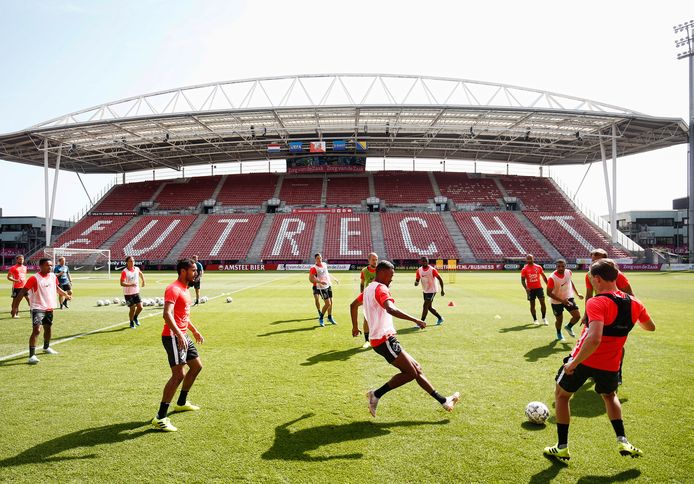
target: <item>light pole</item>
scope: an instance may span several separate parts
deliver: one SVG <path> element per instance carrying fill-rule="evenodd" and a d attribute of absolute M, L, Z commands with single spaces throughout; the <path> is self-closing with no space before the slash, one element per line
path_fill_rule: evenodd
<path fill-rule="evenodd" d="M 692 193 L 694 186 L 694 76 L 694 19 L 690 21 L 673 27 L 674 33 L 683 36 L 675 41 L 676 49 L 685 48 L 676 54 L 678 59 L 688 58 L 689 64 L 689 128 L 688 132 L 689 142 L 688 175 L 688 211 L 687 216 L 688 224 L 687 228 L 688 240 L 688 248 L 689 264 L 694 263 L 694 224 L 691 218 L 694 213 L 694 194 Z"/>

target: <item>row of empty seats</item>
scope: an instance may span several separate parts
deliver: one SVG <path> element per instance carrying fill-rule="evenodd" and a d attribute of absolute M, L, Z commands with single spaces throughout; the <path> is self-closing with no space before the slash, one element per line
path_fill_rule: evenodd
<path fill-rule="evenodd" d="M 245 259 L 253 243 L 264 218 L 263 214 L 236 214 L 232 215 L 211 215 L 206 218 L 204 223 L 192 238 L 190 242 L 178 257 L 198 255 L 201 260 L 240 260 Z"/>
<path fill-rule="evenodd" d="M 574 212 L 575 210 L 565 197 L 554 185 L 550 179 L 537 177 L 515 176 L 498 176 L 499 180 L 509 196 L 520 199 L 523 211 L 543 211 L 566 212 Z"/>
<path fill-rule="evenodd" d="M 209 177 L 197 177 L 172 181 L 165 184 L 155 201 L 158 209 L 167 210 L 193 208 L 197 207 L 203 201 L 211 198 L 221 180 L 221 176 L 211 176 Z"/>
<path fill-rule="evenodd" d="M 301 177 L 299 178 L 286 176 L 283 181 L 279 198 L 289 205 L 297 205 L 312 206 L 319 205 L 321 201 L 323 186 L 323 177 Z"/>
<path fill-rule="evenodd" d="M 421 213 L 385 213 L 381 215 L 385 245 L 388 256 L 392 259 L 416 259 L 423 255 L 430 258 L 459 259 L 459 254 L 439 214 Z"/>
<path fill-rule="evenodd" d="M 83 217 L 79 222 L 59 236 L 54 242 L 54 247 L 61 248 L 88 249 L 99 248 L 130 220 L 133 216 L 95 216 Z"/>
<path fill-rule="evenodd" d="M 358 205 L 370 196 L 368 176 L 332 176 L 328 178 L 326 201 L 326 205 Z"/>
<path fill-rule="evenodd" d="M 452 200 L 458 205 L 475 205 L 499 207 L 503 195 L 493 179 L 477 175 L 471 175 L 464 173 L 437 172 L 435 175 L 436 180 L 442 195 L 447 197 Z"/>
<path fill-rule="evenodd" d="M 281 214 L 275 216 L 267 236 L 261 256 L 262 260 L 279 260 L 300 262 L 312 259 L 312 247 L 317 215 L 313 214 Z"/>
<path fill-rule="evenodd" d="M 151 200 L 161 185 L 162 181 L 145 181 L 147 182 L 131 183 L 114 186 L 112 190 L 92 209 L 92 212 L 100 212 L 104 213 L 115 212 L 126 212 L 135 210 L 138 204 Z"/>
<path fill-rule="evenodd" d="M 376 172 L 373 174 L 376 196 L 380 198 L 390 205 L 425 204 L 434 198 L 435 194 L 427 172 L 412 172 L 390 171 L 388 172 Z"/>
<path fill-rule="evenodd" d="M 370 219 L 368 214 L 329 214 L 326 219 L 326 226 L 322 253 L 325 258 L 329 260 L 346 260 L 348 261 L 365 259 L 369 253 L 373 251 Z"/>
<path fill-rule="evenodd" d="M 217 201 L 225 206 L 257 206 L 261 204 L 274 196 L 275 191 L 279 176 L 275 174 L 267 174 L 262 173 L 256 174 L 228 175 L 217 197 Z"/>
<path fill-rule="evenodd" d="M 126 233 L 117 240 L 111 249 L 111 257 L 116 260 L 121 259 L 129 255 L 145 260 L 158 261 L 166 259 L 176 244 L 187 231 L 197 216 L 193 215 L 183 216 L 141 216 L 137 221 Z"/>

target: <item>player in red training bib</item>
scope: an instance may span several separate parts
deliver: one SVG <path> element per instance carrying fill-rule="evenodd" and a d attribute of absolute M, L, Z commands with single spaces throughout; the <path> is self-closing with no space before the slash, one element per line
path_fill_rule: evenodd
<path fill-rule="evenodd" d="M 416 272 L 415 286 L 418 286 L 421 282 L 424 300 L 421 320 L 425 321 L 428 314 L 430 311 L 437 319 L 436 325 L 441 325 L 444 321 L 443 317 L 433 308 L 432 304 L 438 290 L 437 281 L 439 285 L 442 298 L 445 294 L 443 281 L 437 269 L 429 265 L 428 257 L 422 256 L 420 259 L 420 266 Z"/>
<path fill-rule="evenodd" d="M 624 456 L 639 457 L 644 453 L 628 442 L 625 433 L 621 405 L 616 393 L 618 386 L 618 373 L 623 348 L 629 334 L 637 322 L 646 331 L 655 331 L 655 326 L 643 304 L 617 288 L 616 283 L 618 272 L 616 265 L 611 259 L 600 259 L 592 264 L 590 270 L 592 281 L 597 293 L 587 304 L 588 325 L 570 355 L 565 359 L 556 376 L 555 401 L 558 441 L 557 445 L 544 448 L 545 455 L 564 460 L 570 459 L 568 444 L 568 435 L 570 420 L 570 410 L 569 401 L 573 394 L 581 388 L 588 378 L 592 378 L 595 383 L 595 390 L 603 399 L 607 413 L 617 437 L 619 453 Z"/>
<path fill-rule="evenodd" d="M 190 320 L 191 297 L 187 287 L 197 278 L 197 269 L 195 261 L 191 259 L 183 259 L 178 262 L 177 267 L 178 279 L 171 284 L 165 290 L 163 315 L 165 324 L 162 333 L 162 342 L 167 354 L 172 373 L 164 388 L 163 395 L 159 410 L 151 423 L 153 427 L 163 431 L 172 432 L 178 430 L 171 423 L 167 415 L 170 403 L 178 387 L 182 382 L 182 388 L 174 410 L 178 412 L 187 411 L 196 411 L 201 408 L 192 404 L 187 400 L 188 394 L 202 368 L 202 364 L 195 346 L 188 333 L 190 329 L 197 343 L 203 344 L 204 338 Z M 183 370 L 187 364 L 188 372 Z"/>
<path fill-rule="evenodd" d="M 539 325 L 535 307 L 535 298 L 539 299 L 541 308 L 541 314 L 544 325 L 548 325 L 546 317 L 546 310 L 545 297 L 542 285 L 542 280 L 547 284 L 547 280 L 542 267 L 534 263 L 534 257 L 531 253 L 526 256 L 526 264 L 521 271 L 521 283 L 526 292 L 527 299 L 530 303 L 530 311 L 534 321 L 534 324 Z"/>
<path fill-rule="evenodd" d="M 423 373 L 420 365 L 401 346 L 396 337 L 396 332 L 393 322 L 393 317 L 413 322 L 421 328 L 426 328 L 426 323 L 399 310 L 395 305 L 389 289 L 394 273 L 394 266 L 388 261 L 382 260 L 377 264 L 375 280 L 368 285 L 364 290 L 350 305 L 353 337 L 357 337 L 361 332 L 358 327 L 358 308 L 363 304 L 364 313 L 368 322 L 370 337 L 369 341 L 374 351 L 385 358 L 387 362 L 396 367 L 400 372 L 378 389 L 369 391 L 367 395 L 369 412 L 375 417 L 379 399 L 388 392 L 415 379 L 420 387 L 440 403 L 446 411 L 452 411 L 460 396 L 458 391 L 448 397 L 444 397 L 436 391 Z"/>
<path fill-rule="evenodd" d="M 7 278 L 12 284 L 11 298 L 14 299 L 22 288 L 23 288 L 27 278 L 27 267 L 24 263 L 24 255 L 16 255 L 16 264 L 10 267 L 8 271 Z M 11 314 L 12 318 L 19 318 L 18 311 L 11 310 Z M 25 296 L 26 301 L 30 306 L 29 296 Z"/>

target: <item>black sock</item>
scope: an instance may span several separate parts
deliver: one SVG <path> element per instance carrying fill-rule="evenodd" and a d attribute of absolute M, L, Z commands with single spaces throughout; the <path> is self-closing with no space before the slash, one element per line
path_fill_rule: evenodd
<path fill-rule="evenodd" d="M 625 431 L 623 421 L 622 419 L 616 419 L 610 421 L 612 425 L 617 437 L 626 437 L 625 435 Z"/>
<path fill-rule="evenodd" d="M 187 400 L 188 391 L 181 390 L 177 403 L 179 405 L 186 405 L 184 404 L 188 401 Z"/>
<path fill-rule="evenodd" d="M 167 416 L 168 410 L 170 403 L 161 402 L 160 405 L 156 418 L 159 419 L 165 418 Z"/>
<path fill-rule="evenodd" d="M 446 397 L 445 397 L 441 395 L 435 390 L 433 390 L 430 394 L 433 398 L 437 400 L 440 404 L 444 404 L 446 401 Z"/>
<path fill-rule="evenodd" d="M 545 319 L 546 317 L 546 311 L 542 311 L 542 318 Z"/>
<path fill-rule="evenodd" d="M 374 392 L 374 394 L 377 398 L 381 398 L 381 397 L 392 389 L 389 387 L 388 382 Z"/>
<path fill-rule="evenodd" d="M 35 355 L 35 351 L 36 347 L 34 346 L 30 346 L 29 349 L 29 355 L 30 357 Z"/>
<path fill-rule="evenodd" d="M 569 424 L 565 424 L 557 423 L 558 443 L 559 446 L 568 446 L 568 438 Z"/>
<path fill-rule="evenodd" d="M 50 345 L 49 341 L 44 341 L 43 350 L 44 348 L 44 350 L 49 348 L 49 343 Z"/>
<path fill-rule="evenodd" d="M 364 335 L 365 341 L 368 342 L 369 342 L 369 332 L 365 332 Z"/>
<path fill-rule="evenodd" d="M 570 323 L 570 321 L 567 325 L 567 326 L 569 329 L 573 328 L 573 326 L 577 323 Z"/>

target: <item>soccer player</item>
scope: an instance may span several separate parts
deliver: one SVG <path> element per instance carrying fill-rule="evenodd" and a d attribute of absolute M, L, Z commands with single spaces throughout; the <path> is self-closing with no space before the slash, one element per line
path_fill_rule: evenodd
<path fill-rule="evenodd" d="M 162 334 L 162 342 L 167 354 L 172 373 L 164 388 L 162 400 L 157 414 L 151 422 L 152 426 L 162 431 L 171 432 L 177 431 L 176 427 L 172 425 L 167 415 L 169 407 L 178 387 L 182 382 L 182 388 L 174 410 L 178 412 L 187 411 L 197 411 L 201 407 L 191 404 L 187 399 L 188 394 L 196 378 L 202 369 L 202 364 L 195 346 L 188 334 L 188 329 L 192 332 L 196 341 L 200 344 L 204 343 L 204 338 L 190 320 L 191 298 L 188 289 L 190 283 L 195 280 L 197 273 L 196 263 L 191 259 L 183 259 L 178 261 L 177 268 L 178 278 L 166 288 L 164 298 L 165 302 L 163 314 L 165 323 Z M 183 370 L 187 364 L 188 372 Z"/>
<path fill-rule="evenodd" d="M 547 284 L 547 280 L 542 267 L 534 263 L 534 257 L 531 253 L 526 256 L 526 264 L 521 271 L 521 283 L 527 294 L 527 299 L 530 303 L 530 311 L 534 321 L 534 324 L 539 325 L 535 307 L 535 298 L 539 299 L 540 303 L 542 318 L 544 325 L 548 325 L 546 317 L 546 310 L 545 299 L 541 279 Z"/>
<path fill-rule="evenodd" d="M 60 257 L 58 260 L 58 264 L 54 268 L 54 273 L 57 275 L 59 283 L 61 289 L 69 295 L 72 296 L 72 282 L 70 273 L 69 268 L 66 264 L 65 257 Z M 67 301 L 63 296 L 59 296 L 60 309 L 69 309 Z"/>
<path fill-rule="evenodd" d="M 618 274 L 616 282 L 617 288 L 621 291 L 633 297 L 635 295 L 628 279 L 620 270 Z M 585 276 L 586 294 L 585 300 L 587 305 L 588 301 L 593 295 L 594 291 L 589 271 Z M 597 248 L 590 252 L 592 262 L 608 257 L 608 253 L 603 249 Z M 618 381 L 621 386 L 622 383 L 622 365 L 620 362 L 619 376 Z M 583 318 L 583 324 L 586 324 L 587 320 L 587 311 Z M 622 363 L 625 355 L 625 349 L 622 350 Z"/>
<path fill-rule="evenodd" d="M 314 299 L 315 306 L 318 314 L 318 318 L 320 319 L 322 315 L 320 303 L 320 292 L 317 287 L 316 283 L 312 283 L 312 292 Z"/>
<path fill-rule="evenodd" d="M 59 354 L 49 346 L 52 334 L 53 314 L 54 303 L 58 294 L 70 301 L 71 297 L 58 286 L 58 279 L 52 270 L 53 262 L 48 258 L 42 258 L 39 262 L 40 271 L 28 279 L 23 288 L 21 288 L 13 300 L 13 313 L 17 313 L 19 304 L 24 297 L 29 293 L 32 323 L 32 331 L 29 341 L 29 364 L 36 364 L 40 361 L 36 355 L 36 343 L 42 325 L 44 332 L 44 339 L 43 352 L 52 355 Z"/>
<path fill-rule="evenodd" d="M 443 281 L 436 268 L 430 266 L 427 257 L 423 256 L 420 259 L 420 266 L 416 272 L 416 279 L 414 285 L 418 286 L 421 280 L 424 300 L 421 320 L 425 321 L 429 311 L 437 318 L 436 325 L 441 325 L 444 321 L 443 317 L 432 307 L 433 300 L 438 290 L 436 282 L 438 280 L 441 290 L 441 296 L 445 296 Z"/>
<path fill-rule="evenodd" d="M 196 297 L 194 305 L 198 305 L 200 296 L 201 279 L 204 273 L 203 265 L 199 261 L 197 255 L 193 255 L 192 259 L 196 267 L 197 275 L 195 279 L 187 285 L 188 287 L 192 287 L 195 289 Z"/>
<path fill-rule="evenodd" d="M 332 315 L 333 302 L 332 299 L 333 297 L 331 283 L 332 278 L 335 282 L 339 283 L 338 279 L 330 275 L 327 263 L 322 261 L 322 255 L 319 253 L 315 253 L 315 264 L 310 268 L 309 275 L 309 281 L 314 284 L 319 291 L 320 295 L 324 302 L 324 307 L 320 310 L 319 321 L 319 325 L 324 328 L 324 317 L 327 311 L 328 316 L 328 320 L 333 326 L 337 324 Z"/>
<path fill-rule="evenodd" d="M 135 261 L 131 255 L 126 258 L 126 266 L 121 273 L 120 284 L 123 288 L 124 297 L 129 309 L 129 316 L 130 328 L 133 329 L 140 326 L 138 316 L 141 312 L 143 308 L 140 294 L 140 287 L 145 287 L 145 280 L 144 275 L 140 269 L 135 266 Z"/>
<path fill-rule="evenodd" d="M 575 293 L 579 299 L 583 299 L 583 295 L 579 293 L 572 279 L 572 271 L 566 268 L 566 262 L 563 258 L 556 261 L 556 270 L 549 276 L 547 284 L 547 295 L 550 297 L 552 310 L 555 317 L 556 341 L 565 341 L 562 333 L 563 313 L 565 309 L 571 316 L 571 320 L 565 327 L 570 336 L 576 337 L 571 328 L 575 324 L 580 320 L 580 312 L 574 298 Z"/>
<path fill-rule="evenodd" d="M 27 267 L 24 263 L 24 255 L 16 255 L 16 264 L 9 268 L 7 276 L 7 280 L 11 281 L 13 285 L 11 296 L 12 300 L 14 300 L 24 286 L 26 281 Z M 18 311 L 11 309 L 11 314 L 12 318 L 19 318 Z M 26 302 L 30 305 L 29 297 L 25 295 Z"/>
<path fill-rule="evenodd" d="M 375 278 L 376 272 L 376 268 L 378 261 L 378 255 L 374 252 L 368 253 L 368 265 L 362 269 L 360 277 L 360 293 L 363 293 L 365 287 L 367 287 Z M 362 348 L 370 348 L 368 323 L 364 315 L 363 326 L 362 324 L 365 341 Z"/>
<path fill-rule="evenodd" d="M 395 336 L 396 332 L 393 323 L 393 317 L 413 322 L 421 328 L 427 327 L 425 322 L 403 312 L 396 307 L 389 289 L 394 273 L 394 265 L 388 261 L 382 260 L 377 264 L 375 280 L 350 304 L 353 337 L 357 337 L 361 332 L 358 327 L 358 308 L 363 304 L 370 331 L 370 344 L 377 353 L 385 358 L 387 362 L 396 367 L 400 372 L 378 389 L 367 392 L 368 406 L 371 416 L 376 417 L 376 411 L 379 400 L 388 392 L 415 379 L 420 387 L 440 403 L 446 411 L 452 411 L 460 396 L 459 391 L 448 397 L 444 397 L 437 392 L 423 373 L 420 364 L 403 349 Z"/>
<path fill-rule="evenodd" d="M 570 457 L 568 446 L 568 434 L 570 419 L 570 397 L 591 377 L 595 383 L 595 390 L 603 399 L 607 413 L 617 437 L 619 453 L 624 456 L 639 457 L 644 453 L 627 441 L 625 433 L 620 400 L 616 394 L 621 354 L 629 333 L 637 322 L 645 331 L 655 331 L 655 326 L 643 304 L 617 288 L 616 283 L 618 272 L 616 264 L 611 259 L 603 258 L 591 264 L 590 272 L 596 295 L 587 302 L 588 325 L 569 356 L 565 359 L 556 376 L 555 401 L 558 441 L 557 445 L 545 448 L 543 454 L 567 461 Z"/>

